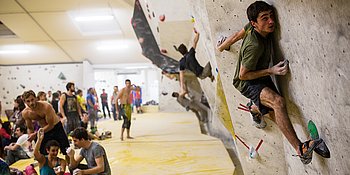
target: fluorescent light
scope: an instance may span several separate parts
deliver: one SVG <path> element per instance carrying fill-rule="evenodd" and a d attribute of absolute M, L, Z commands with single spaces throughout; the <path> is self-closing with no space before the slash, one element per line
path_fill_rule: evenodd
<path fill-rule="evenodd" d="M 118 22 L 113 14 L 113 9 L 109 8 L 104 8 L 102 9 L 85 10 L 73 11 L 68 11 L 68 14 L 72 21 L 77 27 L 82 35 L 86 36 L 97 35 L 111 35 L 122 34 L 122 32 Z"/>
<path fill-rule="evenodd" d="M 106 15 L 102 16 L 83 16 L 75 17 L 74 20 L 78 22 L 94 21 L 109 21 L 114 19 L 114 16 L 110 15 Z"/>
<path fill-rule="evenodd" d="M 0 50 L 0 54 L 22 54 L 29 53 L 29 51 L 27 50 Z"/>

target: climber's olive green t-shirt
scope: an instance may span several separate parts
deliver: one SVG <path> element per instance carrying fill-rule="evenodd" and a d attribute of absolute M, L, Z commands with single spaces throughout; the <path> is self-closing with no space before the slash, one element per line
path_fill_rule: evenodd
<path fill-rule="evenodd" d="M 246 32 L 243 40 L 239 55 L 239 59 L 237 63 L 236 69 L 233 81 L 233 85 L 241 92 L 245 88 L 247 81 L 239 79 L 239 73 L 241 66 L 243 66 L 251 71 L 261 70 L 264 69 L 268 69 L 270 61 L 273 54 L 272 38 L 272 34 L 270 34 L 265 38 L 258 33 L 249 23 L 244 28 Z"/>

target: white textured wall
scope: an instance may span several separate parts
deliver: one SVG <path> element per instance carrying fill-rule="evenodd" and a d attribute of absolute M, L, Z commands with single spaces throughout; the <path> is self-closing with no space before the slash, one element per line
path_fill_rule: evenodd
<path fill-rule="evenodd" d="M 46 92 L 50 90 L 53 92 L 58 91 L 56 90 L 66 91 L 65 85 L 69 82 L 74 82 L 77 88 L 83 88 L 83 63 L 77 63 L 75 64 L 63 64 L 41 65 L 29 65 L 7 66 L 0 66 L 0 100 L 2 101 L 3 109 L 13 109 L 13 101 L 17 96 L 22 94 L 26 90 L 32 89 L 36 93 L 39 91 L 44 91 Z M 57 77 L 62 72 L 66 78 L 66 80 L 62 80 Z M 24 89 L 21 85 L 25 86 Z"/>
<path fill-rule="evenodd" d="M 187 0 L 175 0 L 177 1 L 171 0 L 140 0 L 140 3 L 150 26 L 153 34 L 158 44 L 160 44 L 159 25 L 162 22 L 159 20 L 159 16 L 164 14 L 165 16 L 165 22 L 172 21 L 183 21 L 187 20 L 190 21 L 192 15 L 190 10 L 189 9 L 188 5 Z"/>
<path fill-rule="evenodd" d="M 125 80 L 130 78 L 131 83 L 141 87 L 142 89 L 142 103 L 144 104 L 149 101 L 153 100 L 159 103 L 159 71 L 156 67 L 151 69 L 142 69 L 136 70 L 128 69 L 127 71 L 136 73 L 137 74 L 117 74 L 123 72 L 122 70 L 106 69 L 101 69 L 95 70 L 95 75 L 94 77 L 96 82 L 94 87 L 95 87 L 98 95 L 102 94 L 102 89 L 105 89 L 107 94 L 110 99 L 113 93 L 113 86 L 118 86 L 119 90 L 125 87 Z M 125 73 L 125 69 L 124 72 Z"/>
<path fill-rule="evenodd" d="M 177 99 L 171 96 L 173 92 L 179 92 L 180 88 L 180 86 L 179 81 L 175 81 L 175 79 L 172 80 L 166 77 L 167 76 L 162 76 L 160 81 L 160 85 L 159 94 L 160 92 L 159 99 L 159 107 L 160 111 L 165 112 L 182 112 L 186 111 L 185 108 L 180 105 L 176 100 Z"/>

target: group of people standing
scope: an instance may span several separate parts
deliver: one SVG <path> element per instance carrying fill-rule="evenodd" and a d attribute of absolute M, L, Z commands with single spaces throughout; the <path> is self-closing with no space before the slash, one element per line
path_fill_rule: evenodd
<path fill-rule="evenodd" d="M 98 118 L 98 113 L 99 109 L 98 100 L 95 89 L 91 88 L 87 89 L 86 104 L 80 95 L 82 92 L 78 90 L 78 97 L 74 96 L 75 88 L 74 83 L 68 83 L 66 87 L 68 92 L 61 95 L 60 102 L 61 116 L 63 121 L 67 121 L 66 128 L 66 133 L 68 134 L 72 132 L 76 128 L 80 126 L 87 126 L 82 124 L 83 114 L 87 113 L 90 124 L 90 129 L 93 134 L 97 131 L 97 127 L 96 122 Z M 131 82 L 128 78 L 125 82 L 125 87 L 119 91 L 118 86 L 114 86 L 114 91 L 111 99 L 113 118 L 115 120 L 120 120 L 123 118 L 124 121 L 122 126 L 120 139 L 124 140 L 123 134 L 126 128 L 127 134 L 127 138 L 132 139 L 130 135 L 131 116 L 133 105 L 134 96 L 132 92 L 135 91 L 136 96 L 135 101 L 139 102 L 136 104 L 137 110 L 141 112 L 140 103 L 141 105 L 141 88 L 131 84 Z M 107 109 L 107 113 L 111 119 L 108 103 L 108 95 L 103 88 L 101 96 L 100 94 L 101 99 L 102 107 L 104 118 L 106 118 L 105 108 Z M 86 107 L 86 110 L 83 109 Z"/>

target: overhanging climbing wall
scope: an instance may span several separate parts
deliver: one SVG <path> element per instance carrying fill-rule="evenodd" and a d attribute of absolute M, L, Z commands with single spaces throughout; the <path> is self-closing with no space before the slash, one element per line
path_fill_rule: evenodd
<path fill-rule="evenodd" d="M 148 23 L 146 17 L 138 0 L 136 0 L 135 3 L 133 16 L 131 22 L 134 29 L 136 35 L 142 48 L 142 54 L 146 57 L 152 61 L 152 63 L 164 71 L 171 73 L 173 73 L 177 72 L 178 65 L 177 61 L 165 55 L 161 54 L 160 50 L 154 36 Z"/>

